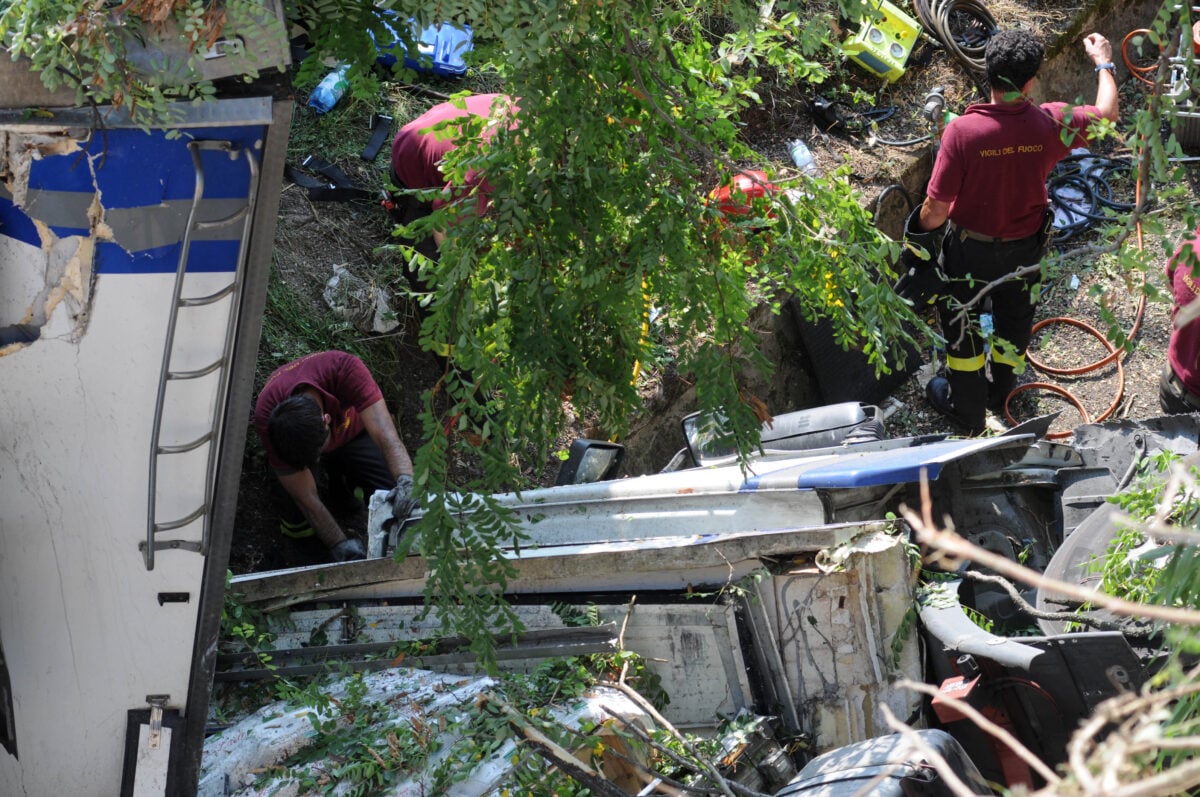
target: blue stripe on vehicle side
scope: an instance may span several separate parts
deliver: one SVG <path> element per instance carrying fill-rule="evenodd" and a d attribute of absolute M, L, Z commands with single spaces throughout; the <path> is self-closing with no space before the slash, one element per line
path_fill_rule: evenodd
<path fill-rule="evenodd" d="M 260 148 L 256 146 L 264 137 L 263 129 L 257 125 L 223 128 L 196 128 L 170 140 L 162 130 L 146 132 L 134 129 L 120 129 L 97 132 L 90 140 L 86 157 L 79 152 L 42 158 L 31 165 L 29 188 L 43 190 L 92 192 L 99 186 L 105 207 L 113 208 L 146 206 L 169 200 L 190 199 L 194 194 L 195 182 L 192 157 L 186 145 L 191 139 L 231 141 L 251 150 L 252 157 L 259 157 Z M 235 158 L 221 151 L 206 151 L 200 155 L 205 174 L 205 198 L 247 197 L 249 176 L 244 153 Z M 89 157 L 95 167 L 89 168 Z"/>
<path fill-rule="evenodd" d="M 132 252 L 113 242 L 99 241 L 96 248 L 95 272 L 110 274 L 159 273 L 174 273 L 178 266 L 180 243 L 140 251 Z M 187 271 L 198 273 L 231 272 L 236 269 L 240 239 L 193 241 Z M 41 240 L 37 229 L 32 220 L 9 202 L 0 198 L 0 235 L 4 235 L 34 247 L 41 248 Z M 63 227 L 51 227 L 52 232 L 59 238 L 88 235 L 88 230 Z"/>
<path fill-rule="evenodd" d="M 0 197 L 0 234 L 39 248 L 41 243 L 37 227 L 29 217 L 14 205 L 10 199 Z"/>
<path fill-rule="evenodd" d="M 96 247 L 95 271 L 104 274 L 130 274 L 175 273 L 178 263 L 181 244 L 177 243 L 154 249 L 130 253 L 118 245 L 108 242 L 100 242 Z M 231 272 L 236 270 L 240 240 L 221 241 L 196 241 L 192 243 L 187 269 L 189 273 Z"/>
<path fill-rule="evenodd" d="M 830 466 L 801 474 L 797 482 L 797 489 L 831 488 L 853 488 L 905 483 L 918 482 L 923 468 L 929 480 L 937 480 L 944 463 L 938 461 L 901 463 L 893 466 L 881 465 L 857 467 L 848 462 L 844 467 Z"/>
<path fill-rule="evenodd" d="M 892 467 L 882 466 L 874 462 L 864 466 L 847 463 L 843 465 L 833 465 L 801 471 L 788 486 L 800 490 L 810 490 L 818 488 L 855 488 L 897 483 L 915 482 L 919 480 L 921 468 L 925 469 L 929 479 L 936 480 L 944 463 L 933 461 L 922 463 L 909 463 Z M 764 487 L 764 482 L 782 482 L 779 476 L 772 474 L 748 477 L 739 488 L 738 492 L 752 492 Z M 774 483 L 776 490 L 782 485 Z"/>

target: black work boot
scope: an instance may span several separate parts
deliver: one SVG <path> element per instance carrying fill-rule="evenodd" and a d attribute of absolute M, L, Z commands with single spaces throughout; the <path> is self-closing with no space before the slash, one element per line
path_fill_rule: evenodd
<path fill-rule="evenodd" d="M 926 384 L 925 391 L 927 400 L 932 407 L 950 420 L 973 437 L 985 431 L 983 427 L 975 427 L 964 419 L 962 415 L 957 411 L 951 396 L 951 385 L 947 378 L 937 375 Z"/>
<path fill-rule="evenodd" d="M 1012 366 L 993 362 L 992 369 L 992 380 L 988 387 L 987 409 L 1003 419 L 1005 415 L 1005 406 L 1009 396 L 1016 387 L 1017 379 Z"/>

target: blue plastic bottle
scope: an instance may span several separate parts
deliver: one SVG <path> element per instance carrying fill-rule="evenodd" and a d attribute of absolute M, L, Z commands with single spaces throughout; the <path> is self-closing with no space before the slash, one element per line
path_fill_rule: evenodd
<path fill-rule="evenodd" d="M 309 96 L 308 105 L 319 114 L 324 114 L 334 107 L 343 95 L 347 86 L 345 77 L 350 65 L 342 64 L 326 75 Z"/>

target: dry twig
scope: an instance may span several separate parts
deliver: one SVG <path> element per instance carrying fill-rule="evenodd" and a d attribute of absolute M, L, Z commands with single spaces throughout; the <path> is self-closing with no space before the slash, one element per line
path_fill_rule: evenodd
<path fill-rule="evenodd" d="M 607 686 L 621 691 L 649 715 L 658 726 L 666 730 L 693 755 L 695 762 L 705 775 L 715 783 L 727 797 L 736 797 L 730 783 L 715 768 L 701 756 L 695 753 L 694 749 L 680 732 L 641 694 L 624 683 L 620 682 L 598 682 L 602 686 Z"/>
<path fill-rule="evenodd" d="M 1010 579 L 1098 606 L 1123 616 L 1151 619 L 1186 626 L 1200 626 L 1200 611 L 1137 603 L 1113 597 L 1101 592 L 1047 577 L 1013 561 L 967 541 L 950 528 L 944 531 L 939 530 L 905 506 L 901 506 L 900 511 L 920 542 L 935 549 L 949 558 L 944 560 L 952 571 L 960 562 L 970 561 L 993 570 Z M 927 495 L 927 485 L 922 482 L 923 497 Z M 922 512 L 927 516 L 930 511 L 927 505 Z"/>
<path fill-rule="evenodd" d="M 626 793 L 609 780 L 601 773 L 581 761 L 536 728 L 522 715 L 497 696 L 489 693 L 482 693 L 477 700 L 482 707 L 489 708 L 504 716 L 515 732 L 519 734 L 527 745 L 554 766 L 579 783 L 602 797 L 627 797 Z"/>

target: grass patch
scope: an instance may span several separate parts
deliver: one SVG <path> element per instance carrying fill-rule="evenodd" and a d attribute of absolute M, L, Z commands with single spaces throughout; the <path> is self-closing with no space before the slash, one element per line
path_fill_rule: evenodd
<path fill-rule="evenodd" d="M 361 357 L 370 356 L 370 352 L 357 341 L 360 335 L 351 325 L 334 317 L 331 313 L 318 310 L 274 270 L 267 292 L 267 305 L 263 323 L 261 353 L 270 356 L 271 362 L 259 366 L 269 372 L 280 365 L 313 352 L 337 349 L 347 351 Z"/>

